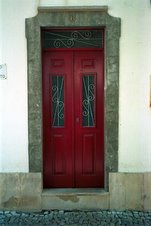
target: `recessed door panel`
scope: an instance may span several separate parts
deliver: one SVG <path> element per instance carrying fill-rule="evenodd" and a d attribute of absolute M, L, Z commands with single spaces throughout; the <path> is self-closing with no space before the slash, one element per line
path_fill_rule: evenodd
<path fill-rule="evenodd" d="M 65 175 L 66 173 L 66 167 L 67 161 L 65 157 L 66 153 L 65 152 L 65 139 L 63 135 L 62 134 L 60 135 L 53 135 L 52 140 L 52 149 L 54 154 L 53 159 L 54 159 L 53 164 L 53 169 L 54 175 Z"/>
<path fill-rule="evenodd" d="M 45 51 L 43 55 L 43 157 L 44 187 L 82 187 L 104 187 L 104 99 L 103 90 L 104 86 L 103 75 L 103 53 L 100 51 L 86 50 L 88 51 Z"/>
<path fill-rule="evenodd" d="M 82 147 L 82 173 L 83 175 L 87 175 L 94 174 L 95 170 L 95 155 L 96 139 L 95 134 L 85 134 L 84 136 L 83 134 Z"/>

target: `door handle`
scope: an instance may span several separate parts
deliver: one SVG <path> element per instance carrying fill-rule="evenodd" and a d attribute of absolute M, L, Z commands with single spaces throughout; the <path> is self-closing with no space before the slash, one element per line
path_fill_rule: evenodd
<path fill-rule="evenodd" d="M 80 120 L 79 117 L 76 117 L 76 123 L 79 123 Z"/>

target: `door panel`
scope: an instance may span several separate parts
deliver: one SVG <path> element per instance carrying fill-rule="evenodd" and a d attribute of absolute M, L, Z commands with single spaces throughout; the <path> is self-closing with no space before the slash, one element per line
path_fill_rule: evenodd
<path fill-rule="evenodd" d="M 75 145 L 76 167 L 76 187 L 103 187 L 104 183 L 104 100 L 103 89 L 104 85 L 103 78 L 103 56 L 102 52 L 88 51 L 86 52 L 75 52 L 75 58 L 74 65 L 76 73 L 75 84 L 75 93 L 76 91 L 75 99 L 75 110 L 76 118 L 79 118 L 79 123 L 76 123 L 76 140 Z"/>
<path fill-rule="evenodd" d="M 72 52 L 54 52 L 48 53 L 50 52 L 44 52 L 43 59 L 44 63 L 43 64 L 43 173 L 44 187 L 73 187 L 73 165 L 72 161 L 73 153 L 73 116 L 72 118 L 73 110 L 73 106 L 72 95 L 71 91 L 72 87 Z"/>
<path fill-rule="evenodd" d="M 94 134 L 85 134 L 84 136 L 83 134 L 82 143 L 82 164 L 83 162 L 82 167 L 82 173 L 86 175 L 94 174 L 95 165 L 94 152 L 94 148 L 96 144 L 96 138 Z"/>
<path fill-rule="evenodd" d="M 82 187 L 103 187 L 104 183 L 104 102 L 103 89 L 104 85 L 103 76 L 103 53 L 100 51 L 53 51 L 49 52 L 45 51 L 43 55 L 43 169 L 44 187 Z"/>

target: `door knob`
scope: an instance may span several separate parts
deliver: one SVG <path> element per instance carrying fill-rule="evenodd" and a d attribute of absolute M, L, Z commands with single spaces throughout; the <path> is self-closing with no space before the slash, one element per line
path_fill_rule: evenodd
<path fill-rule="evenodd" d="M 76 123 L 79 123 L 79 117 L 76 117 Z"/>

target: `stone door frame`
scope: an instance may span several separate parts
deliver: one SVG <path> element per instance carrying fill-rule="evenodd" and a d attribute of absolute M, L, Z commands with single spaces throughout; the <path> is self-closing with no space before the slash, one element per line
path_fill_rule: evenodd
<path fill-rule="evenodd" d="M 108 180 L 109 172 L 118 172 L 118 133 L 119 111 L 119 42 L 121 25 L 120 24 L 120 19 L 112 16 L 108 14 L 108 7 L 58 7 L 52 8 L 38 8 L 38 14 L 34 17 L 26 19 L 26 36 L 27 40 L 28 70 L 28 128 L 29 150 L 29 172 L 43 172 L 42 145 L 42 72 L 41 49 L 41 28 L 47 27 L 54 28 L 84 27 L 105 28 L 105 72 L 104 70 L 105 80 L 104 90 L 105 98 L 105 129 L 104 133 L 105 139 L 105 148 L 104 152 L 105 166 L 104 173 L 105 171 L 105 188 L 108 189 Z"/>

